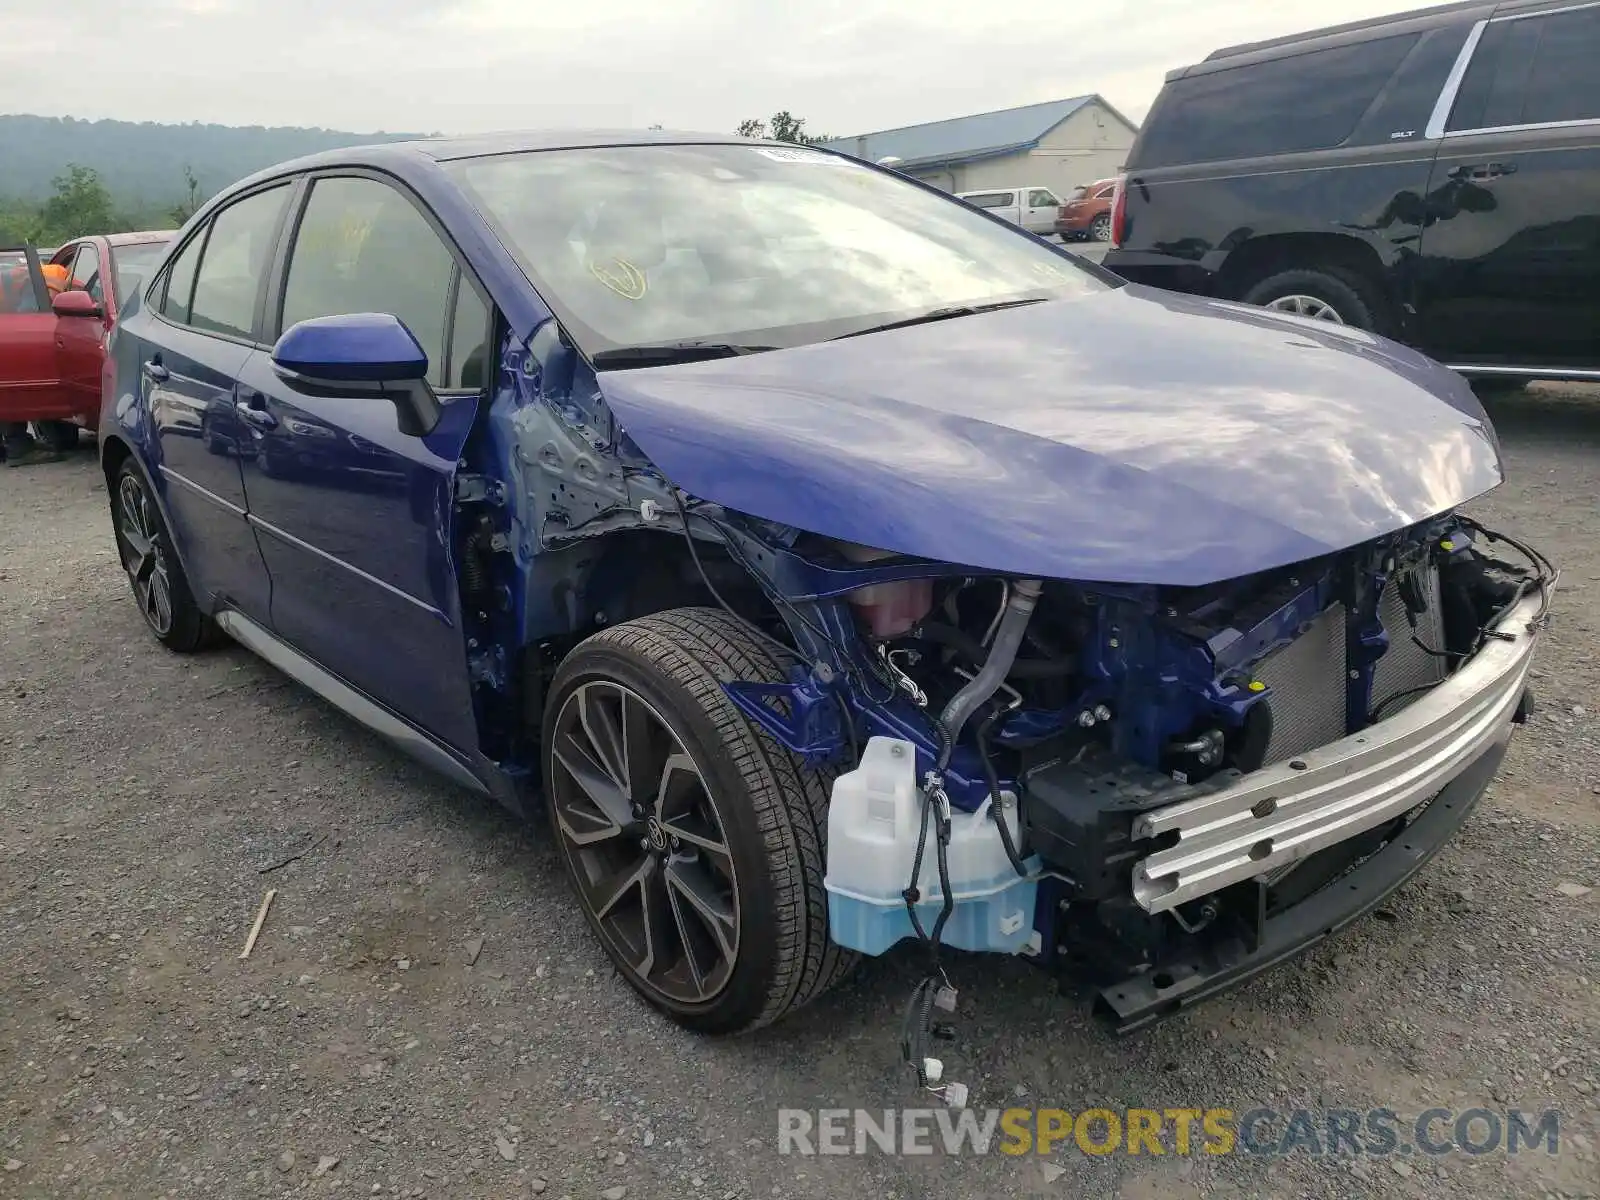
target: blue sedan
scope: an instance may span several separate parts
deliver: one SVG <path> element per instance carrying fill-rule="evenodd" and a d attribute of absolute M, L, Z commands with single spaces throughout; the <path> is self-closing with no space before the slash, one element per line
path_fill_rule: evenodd
<path fill-rule="evenodd" d="M 1554 573 L 1536 550 L 1492 535 L 1456 509 L 1501 482 L 1498 440 L 1464 381 L 1418 354 L 1363 331 L 1134 286 L 906 176 L 827 151 L 738 138 L 630 133 L 454 139 L 336 151 L 264 171 L 219 195 L 189 222 L 113 332 L 100 442 L 117 542 L 138 605 L 155 638 L 183 654 L 231 637 L 454 781 L 547 823 L 588 921 L 623 974 L 658 1010 L 707 1033 L 761 1026 L 820 995 L 858 959 L 910 938 L 928 952 L 904 1046 L 921 1080 L 936 1084 L 940 1065 L 923 1051 L 931 1012 L 954 1004 L 939 963 L 944 948 L 1019 956 L 1053 969 L 1092 967 L 1112 1021 L 1130 1028 L 1250 977 L 1374 905 L 1452 834 L 1488 782 L 1518 716 Z"/>

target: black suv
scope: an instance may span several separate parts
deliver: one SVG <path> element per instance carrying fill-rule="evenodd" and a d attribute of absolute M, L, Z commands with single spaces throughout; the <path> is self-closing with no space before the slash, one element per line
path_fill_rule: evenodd
<path fill-rule="evenodd" d="M 1408 342 L 1473 377 L 1600 379 L 1600 2 L 1479 2 L 1443 6 L 1215 52 L 1201 64 L 1171 72 L 1131 152 L 1114 211 L 1113 242 L 1104 265 L 1131 281 L 1243 301 L 1364 327 Z"/>

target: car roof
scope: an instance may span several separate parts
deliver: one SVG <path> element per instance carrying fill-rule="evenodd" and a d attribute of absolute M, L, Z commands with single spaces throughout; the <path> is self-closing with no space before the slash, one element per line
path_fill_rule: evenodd
<path fill-rule="evenodd" d="M 1456 0 L 1450 3 L 1384 15 L 1256 42 L 1240 44 L 1215 51 L 1202 61 L 1209 63 L 1219 59 L 1295 45 L 1309 41 L 1346 34 L 1354 34 L 1417 21 L 1432 23 L 1491 16 L 1498 5 L 1496 0 Z"/>
<path fill-rule="evenodd" d="M 1260 41 L 1235 45 L 1216 50 L 1198 63 L 1169 71 L 1164 78 L 1169 82 L 1194 74 L 1201 74 L 1251 62 L 1268 61 L 1311 50 L 1364 42 L 1380 35 L 1424 30 L 1448 24 L 1484 20 L 1498 13 L 1533 9 L 1559 2 L 1555 0 L 1456 0 L 1450 3 L 1384 15 Z"/>
<path fill-rule="evenodd" d="M 167 242 L 176 236 L 177 230 L 125 232 L 106 235 L 107 242 L 113 247 Z"/>
<path fill-rule="evenodd" d="M 326 163 L 346 164 L 366 160 L 377 162 L 391 160 L 397 156 L 443 162 L 482 156 L 553 150 L 620 146 L 690 144 L 760 144 L 784 146 L 789 143 L 743 137 L 737 134 L 635 129 L 547 129 L 498 132 L 479 135 L 448 136 L 356 146 L 321 152 L 272 167 L 272 173 L 303 169 Z"/>

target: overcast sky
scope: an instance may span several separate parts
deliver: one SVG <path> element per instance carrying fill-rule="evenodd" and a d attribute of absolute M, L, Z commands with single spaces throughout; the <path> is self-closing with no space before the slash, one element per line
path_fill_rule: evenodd
<path fill-rule="evenodd" d="M 1142 118 L 1168 68 L 1195 61 L 1217 47 L 1417 6 L 1376 0 L 1108 0 L 1061 4 L 1005 5 L 974 0 L 373 0 L 0 0 L 0 111 L 171 122 L 320 126 L 359 131 L 475 132 L 521 127 L 591 125 L 729 130 L 742 118 L 789 108 L 815 132 L 843 135 L 1097 91 L 1132 118 Z"/>

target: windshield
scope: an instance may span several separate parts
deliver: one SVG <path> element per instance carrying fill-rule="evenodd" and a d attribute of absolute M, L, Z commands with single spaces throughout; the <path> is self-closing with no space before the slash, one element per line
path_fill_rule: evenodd
<path fill-rule="evenodd" d="M 169 243 L 167 240 L 114 246 L 111 251 L 118 297 L 128 297 L 138 288 L 143 280 L 149 277 L 151 271 L 161 260 Z"/>
<path fill-rule="evenodd" d="M 587 148 L 486 157 L 445 164 L 506 241 L 575 341 L 587 352 L 689 341 L 790 346 L 861 331 L 940 309 L 1079 295 L 1112 287 L 1062 253 L 949 198 L 853 160 L 802 148 L 725 144 Z"/>

